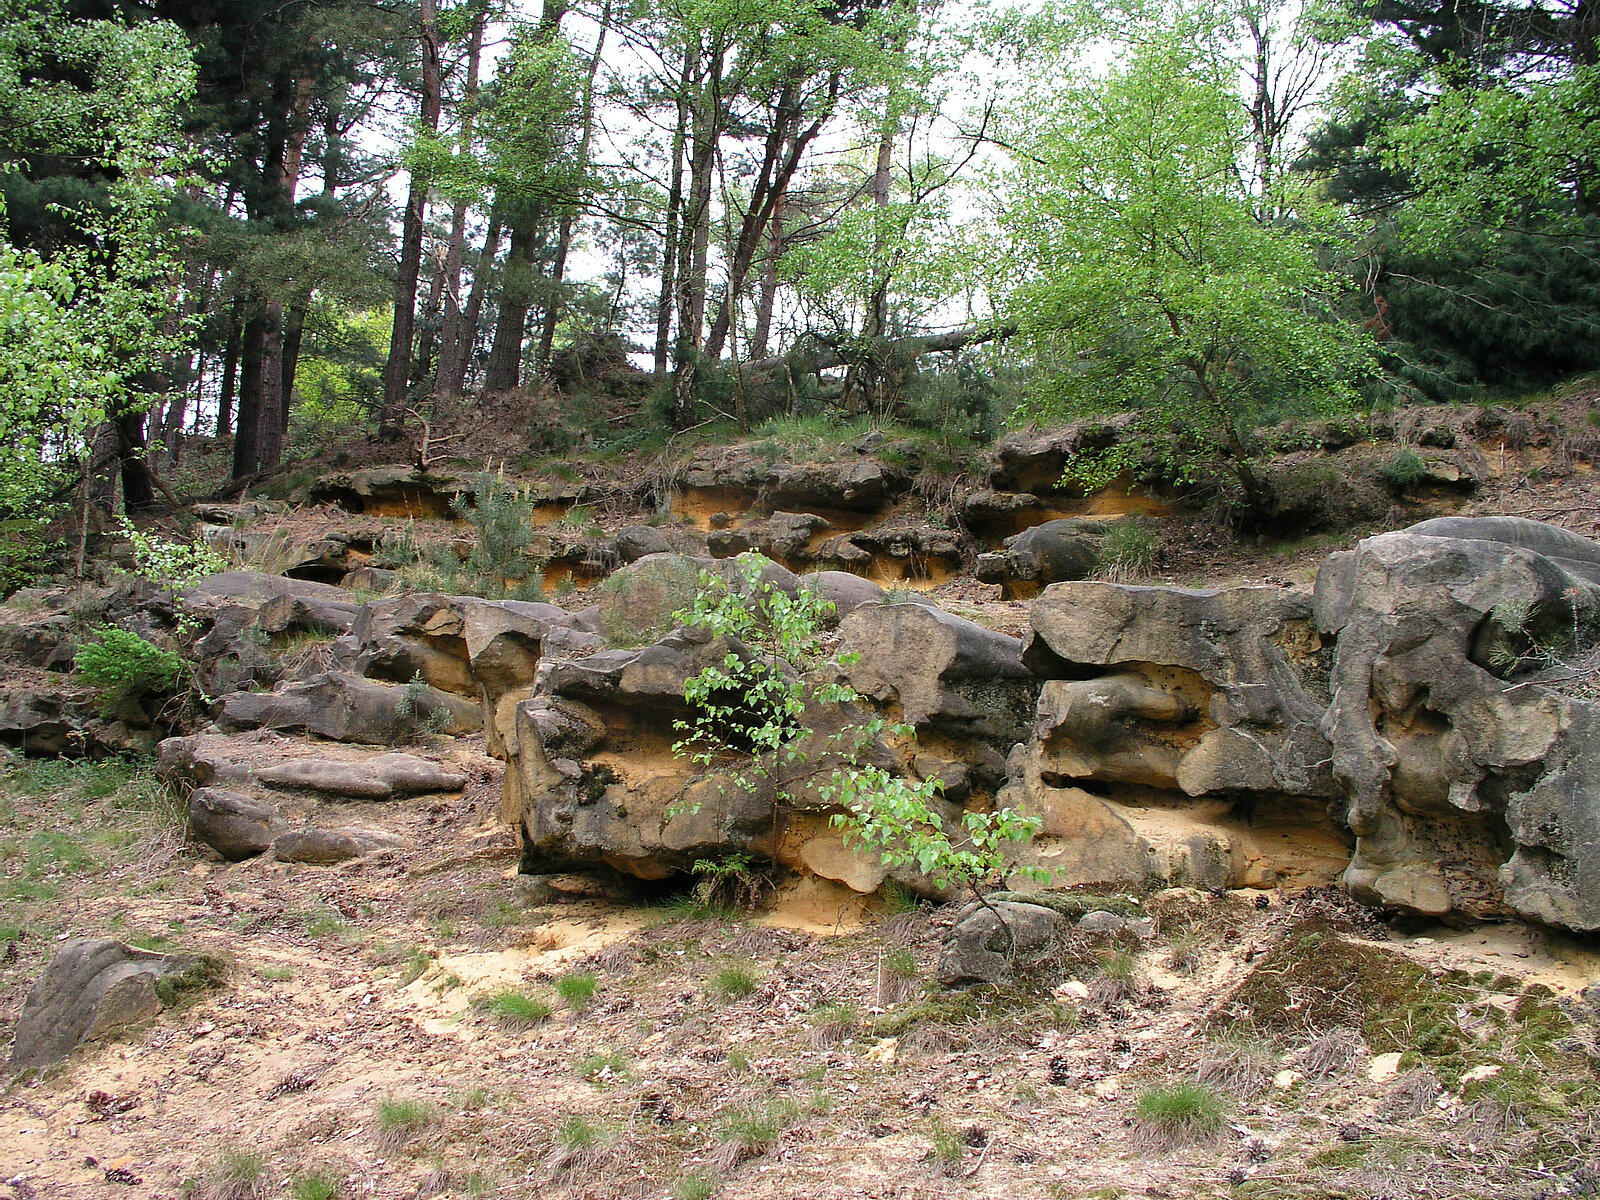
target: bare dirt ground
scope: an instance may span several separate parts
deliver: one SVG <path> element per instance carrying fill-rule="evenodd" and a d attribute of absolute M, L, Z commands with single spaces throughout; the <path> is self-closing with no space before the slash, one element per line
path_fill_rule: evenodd
<path fill-rule="evenodd" d="M 1327 896 L 1171 894 L 1143 901 L 1158 920 L 1152 940 L 1073 938 L 1027 987 L 949 992 L 931 982 L 949 909 L 884 910 L 817 883 L 779 894 L 756 916 L 608 899 L 593 881 L 520 879 L 489 779 L 458 797 L 351 806 L 350 819 L 396 832 L 410 845 L 338 867 L 206 861 L 180 842 L 158 792 L 138 768 L 49 764 L 11 768 L 0 818 L 5 904 L 0 939 L 0 1030 L 14 1024 L 28 985 L 63 938 L 105 934 L 152 947 L 210 950 L 232 964 L 227 987 L 0 1094 L 0 1183 L 13 1197 L 762 1197 L 986 1197 L 1547 1197 L 1597 1194 L 1595 1006 L 1579 994 L 1600 972 L 1596 947 L 1516 926 L 1388 931 Z M 1207 1017 L 1238 1008 L 1231 990 L 1314 912 L 1330 914 L 1378 952 L 1422 963 L 1445 1004 L 1449 1038 L 1392 1043 L 1345 1028 L 1252 1031 Z M 1199 1080 L 1212 1105 L 1193 1129 L 1149 1109 L 1153 1093 Z M 1291 980 L 1312 1003 L 1329 982 Z"/>

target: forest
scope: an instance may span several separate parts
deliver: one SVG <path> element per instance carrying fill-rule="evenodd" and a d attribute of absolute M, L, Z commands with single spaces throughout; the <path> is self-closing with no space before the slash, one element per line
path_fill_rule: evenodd
<path fill-rule="evenodd" d="M 1600 365 L 1600 7 L 1591 0 L 1062 0 L 938 5 L 925 0 L 352 0 L 0 0 L 0 518 L 23 530 L 63 512 L 132 512 L 210 491 L 184 476 L 185 439 L 231 439 L 230 495 L 300 458 L 372 439 L 401 459 L 509 411 L 528 437 L 503 455 L 642 445 L 707 425 L 748 430 L 774 416 L 871 415 L 982 443 L 1005 426 L 1122 412 L 1163 439 L 1165 467 L 1179 480 L 1197 459 L 1224 460 L 1249 494 L 1255 431 L 1290 416 L 1515 394 Z M 1090 479 L 1120 468 L 1115 448 L 1080 466 Z"/>

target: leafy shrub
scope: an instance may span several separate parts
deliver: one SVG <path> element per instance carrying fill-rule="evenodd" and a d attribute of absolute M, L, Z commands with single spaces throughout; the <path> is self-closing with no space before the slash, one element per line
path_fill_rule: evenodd
<path fill-rule="evenodd" d="M 125 516 L 121 521 L 121 531 L 131 545 L 137 573 L 171 588 L 184 587 L 203 577 L 225 571 L 229 564 L 221 554 L 202 542 L 178 542 L 153 534 L 142 533 Z"/>
<path fill-rule="evenodd" d="M 187 665 L 179 655 L 159 647 L 133 632 L 107 625 L 95 632 L 74 657 L 74 666 L 84 680 L 100 692 L 103 709 L 108 711 L 127 700 L 137 701 L 148 695 L 157 695 L 172 692 L 187 672 Z"/>
<path fill-rule="evenodd" d="M 854 704 L 863 698 L 847 684 L 819 678 L 826 655 L 821 637 L 822 622 L 834 605 L 802 587 L 792 597 L 761 577 L 769 561 L 759 554 L 743 554 L 737 559 L 742 574 L 738 586 L 704 571 L 693 608 L 675 615 L 680 623 L 737 639 L 752 652 L 745 657 L 733 652 L 685 682 L 690 717 L 676 726 L 685 735 L 673 748 L 704 767 L 730 757 L 743 763 L 733 778 L 754 792 L 758 777 L 771 782 L 776 804 L 791 803 L 787 770 L 803 764 L 804 713 L 813 706 Z M 846 838 L 867 847 L 888 867 L 914 866 L 938 886 L 964 885 L 976 892 L 1011 867 L 1008 846 L 1032 837 L 1041 821 L 1009 809 L 964 813 L 954 834 L 932 806 L 943 786 L 938 779 L 911 781 L 862 759 L 866 749 L 887 730 L 909 740 L 913 729 L 876 719 L 840 730 L 829 748 L 846 760 L 819 789 L 821 796 L 842 810 L 830 819 Z"/>

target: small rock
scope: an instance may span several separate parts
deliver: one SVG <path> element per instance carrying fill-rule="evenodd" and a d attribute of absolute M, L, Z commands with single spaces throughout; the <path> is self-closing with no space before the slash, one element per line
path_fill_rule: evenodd
<path fill-rule="evenodd" d="M 1077 926 L 1080 931 L 1093 934 L 1108 934 L 1121 931 L 1129 925 L 1126 919 L 1116 914 L 1101 909 L 1085 913 L 1079 920 Z"/>
<path fill-rule="evenodd" d="M 1397 1076 L 1402 1055 L 1398 1052 L 1389 1052 L 1375 1057 L 1368 1068 L 1368 1077 L 1372 1082 L 1381 1083 L 1391 1080 Z"/>
<path fill-rule="evenodd" d="M 881 1038 L 874 1046 L 867 1049 L 864 1056 L 866 1062 L 889 1067 L 896 1061 L 899 1042 L 899 1038 L 889 1037 Z"/>
<path fill-rule="evenodd" d="M 1069 980 L 1056 989 L 1056 995 L 1061 998 L 1082 1001 L 1087 1000 L 1090 994 L 1088 986 L 1080 980 Z"/>
<path fill-rule="evenodd" d="M 1276 1073 L 1273 1078 L 1273 1086 L 1281 1090 L 1290 1090 L 1305 1078 L 1301 1072 L 1289 1069 L 1285 1069 Z"/>
<path fill-rule="evenodd" d="M 1501 1072 L 1501 1066 L 1494 1064 L 1482 1064 L 1463 1073 L 1461 1077 L 1461 1084 L 1478 1082 L 1492 1078 Z"/>

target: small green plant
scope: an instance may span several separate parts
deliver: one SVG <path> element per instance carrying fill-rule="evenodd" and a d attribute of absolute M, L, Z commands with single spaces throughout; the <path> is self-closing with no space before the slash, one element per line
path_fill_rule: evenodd
<path fill-rule="evenodd" d="M 570 1155 L 593 1150 L 602 1144 L 604 1132 L 601 1126 L 580 1115 L 573 1115 L 564 1119 L 557 1131 L 556 1144 L 565 1153 Z"/>
<path fill-rule="evenodd" d="M 267 1194 L 266 1172 L 267 1164 L 265 1156 L 253 1150 L 231 1149 L 223 1152 L 205 1173 L 205 1200 L 259 1200 Z"/>
<path fill-rule="evenodd" d="M 770 878 L 755 868 L 753 856 L 742 853 L 735 853 L 718 860 L 698 859 L 692 868 L 697 879 L 693 894 L 695 905 L 709 913 L 753 910 L 759 902 L 761 895 L 771 884 Z"/>
<path fill-rule="evenodd" d="M 1200 1084 L 1187 1082 L 1147 1089 L 1138 1098 L 1136 1113 L 1139 1140 L 1149 1147 L 1164 1149 L 1183 1144 L 1207 1140 L 1216 1136 L 1222 1130 L 1225 1112 L 1222 1100 L 1215 1091 Z"/>
<path fill-rule="evenodd" d="M 290 1194 L 292 1200 L 336 1200 L 340 1192 L 341 1177 L 335 1171 L 323 1169 L 315 1169 L 296 1176 L 291 1185 Z"/>
<path fill-rule="evenodd" d="M 810 1045 L 816 1049 L 827 1049 L 838 1045 L 857 1031 L 860 1019 L 856 1006 L 847 1001 L 837 1000 L 819 1006 L 810 1013 L 807 1020 L 811 1027 L 809 1037 Z"/>
<path fill-rule="evenodd" d="M 131 544 L 136 572 L 169 588 L 183 588 L 206 576 L 226 571 L 229 564 L 222 555 L 202 542 L 178 542 L 153 534 L 143 534 L 125 516 L 121 520 L 121 531 Z"/>
<path fill-rule="evenodd" d="M 713 1173 L 704 1169 L 693 1169 L 679 1176 L 672 1185 L 671 1194 L 673 1200 L 710 1200 L 720 1189 L 720 1179 Z"/>
<path fill-rule="evenodd" d="M 516 990 L 505 990 L 489 996 L 482 1001 L 482 1007 L 501 1028 L 513 1031 L 525 1030 L 546 1021 L 553 1013 L 553 1008 L 547 1001 Z"/>
<path fill-rule="evenodd" d="M 744 964 L 728 964 L 716 970 L 708 980 L 707 991 L 712 995 L 725 1001 L 733 1001 L 746 998 L 754 992 L 758 984 L 757 976 Z"/>
<path fill-rule="evenodd" d="M 435 555 L 435 564 L 453 585 L 497 600 L 529 592 L 537 597 L 542 585 L 542 562 L 530 552 L 535 542 L 534 524 L 535 504 L 532 498 L 508 482 L 503 475 L 484 472 L 475 476 L 472 502 L 463 495 L 452 501 L 452 509 L 472 526 L 477 537 L 463 564 L 451 554 Z"/>
<path fill-rule="evenodd" d="M 1430 472 L 1426 459 L 1415 450 L 1407 448 L 1398 452 L 1386 463 L 1378 469 L 1378 473 L 1390 484 L 1401 489 L 1417 484 L 1427 478 Z"/>
<path fill-rule="evenodd" d="M 138 702 L 147 696 L 171 694 L 186 675 L 187 665 L 179 655 L 156 646 L 136 633 L 111 626 L 105 626 L 93 633 L 74 656 L 74 666 L 83 679 L 100 693 L 103 711 L 108 712 L 126 701 Z"/>
<path fill-rule="evenodd" d="M 626 1057 L 620 1050 L 589 1055 L 576 1063 L 576 1072 L 595 1087 L 602 1089 L 628 1078 L 629 1074 Z"/>
<path fill-rule="evenodd" d="M 966 1149 L 966 1140 L 961 1132 L 936 1123 L 931 1134 L 930 1156 L 940 1168 L 948 1169 L 961 1161 Z"/>
<path fill-rule="evenodd" d="M 749 1158 L 757 1157 L 766 1152 L 799 1117 L 799 1108 L 792 1099 L 775 1097 L 764 1100 L 749 1100 L 735 1104 L 722 1113 L 716 1125 L 716 1134 L 719 1144 L 718 1163 L 728 1169 Z"/>
<path fill-rule="evenodd" d="M 380 1147 L 386 1150 L 393 1150 L 414 1140 L 436 1122 L 438 1114 L 432 1106 L 418 1099 L 389 1097 L 380 1101 L 376 1107 L 377 1139 Z"/>
<path fill-rule="evenodd" d="M 1112 582 L 1129 582 L 1146 577 L 1153 571 L 1157 557 L 1158 539 L 1155 529 L 1144 521 L 1120 520 L 1111 523 L 1106 527 L 1099 546 L 1096 570 L 1096 577 Z"/>
<path fill-rule="evenodd" d="M 575 1013 L 581 1013 L 589 1007 L 598 991 L 599 985 L 598 977 L 593 972 L 573 972 L 557 979 L 554 986 L 558 997 Z"/>

